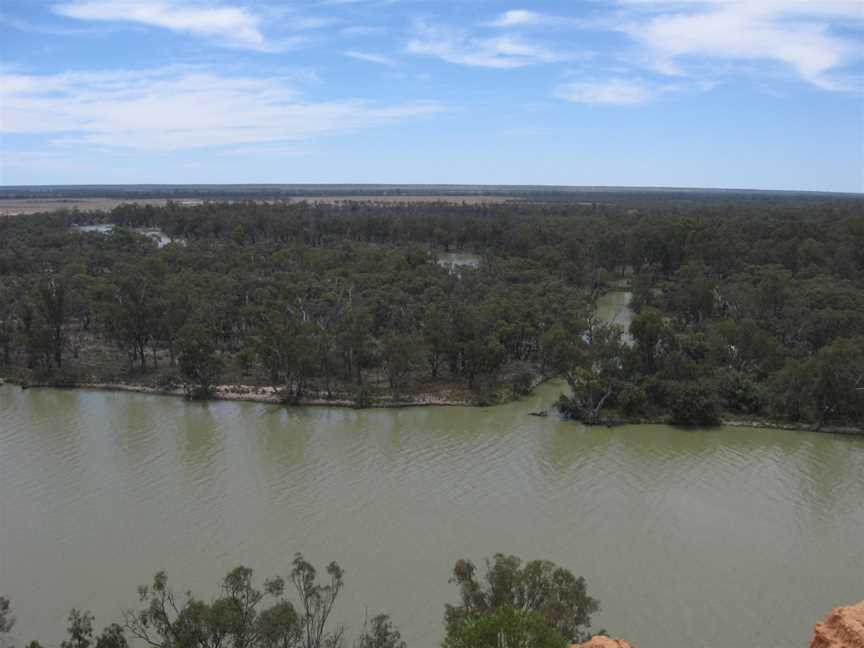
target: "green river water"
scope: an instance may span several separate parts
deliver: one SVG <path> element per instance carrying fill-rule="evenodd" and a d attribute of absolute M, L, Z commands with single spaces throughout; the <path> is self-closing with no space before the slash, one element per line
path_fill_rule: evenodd
<path fill-rule="evenodd" d="M 356 630 L 367 610 L 390 612 L 412 648 L 434 648 L 441 640 L 443 605 L 457 594 L 447 580 L 454 561 L 502 552 L 555 561 L 588 578 L 589 591 L 603 603 L 594 623 L 645 648 L 805 646 L 814 623 L 834 606 L 864 599 L 864 437 L 743 428 L 681 429 L 658 425 L 590 428 L 528 414 L 548 407 L 563 387 L 550 382 L 522 401 L 490 408 L 449 407 L 359 411 L 330 408 L 296 408 L 230 402 L 188 403 L 171 397 L 0 386 L 0 594 L 10 596 L 18 618 L 15 640 L 59 641 L 71 606 L 91 609 L 101 628 L 137 602 L 135 588 L 163 568 L 179 588 L 210 595 L 227 569 L 244 562 L 264 577 L 288 571 L 295 550 L 319 564 L 336 559 L 346 569 L 347 589 L 339 607 L 339 619 Z"/>

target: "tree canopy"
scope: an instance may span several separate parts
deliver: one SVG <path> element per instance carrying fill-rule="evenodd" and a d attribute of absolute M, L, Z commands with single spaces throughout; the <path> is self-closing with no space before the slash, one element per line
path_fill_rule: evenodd
<path fill-rule="evenodd" d="M 856 359 L 864 324 L 864 209 L 860 198 L 650 199 L 634 195 L 616 202 L 579 204 L 552 197 L 495 204 L 206 202 L 197 206 L 124 204 L 108 214 L 71 211 L 4 218 L 0 223 L 0 373 L 27 382 L 71 385 L 89 382 L 133 382 L 158 386 L 183 385 L 190 396 L 205 396 L 221 384 L 269 387 L 287 404 L 311 398 L 368 404 L 445 393 L 476 403 L 491 403 L 523 394 L 545 376 L 563 375 L 571 390 L 560 403 L 563 414 L 593 424 L 608 416 L 705 423 L 729 415 L 844 424 L 861 422 L 862 394 L 855 369 L 840 371 L 838 349 Z M 629 331 L 620 331 L 595 318 L 596 299 L 607 290 L 630 290 L 635 314 Z M 441 253 L 470 251 L 477 262 L 459 267 L 437 262 Z M 161 246 L 140 228 L 160 228 L 173 242 Z M 688 385 L 699 387 L 699 403 L 686 403 Z M 82 224 L 110 226 L 109 233 L 79 229 Z M 699 405 L 702 413 L 682 411 L 685 405 Z"/>
<path fill-rule="evenodd" d="M 344 627 L 331 621 L 334 608 L 344 588 L 344 572 L 336 562 L 328 564 L 323 575 L 297 553 L 287 580 L 279 575 L 256 586 L 253 570 L 239 565 L 223 578 L 219 594 L 210 600 L 199 599 L 190 592 L 180 596 L 170 585 L 164 571 L 156 574 L 151 584 L 138 588 L 139 608 L 127 610 L 121 623 L 110 624 L 97 636 L 94 629 L 95 618 L 90 612 L 74 609 L 69 613 L 66 636 L 59 648 L 127 648 L 131 644 L 162 648 L 343 648 L 349 645 Z M 569 640 L 588 639 L 591 615 L 599 609 L 599 602 L 588 595 L 585 580 L 548 561 L 523 562 L 517 557 L 498 554 L 486 562 L 485 578 L 478 581 L 474 564 L 467 560 L 457 561 L 451 581 L 460 587 L 460 604 L 445 606 L 445 648 L 565 648 Z M 399 631 L 385 613 L 368 618 L 351 644 L 353 648 L 408 648 Z M 14 624 L 9 599 L 0 597 L 0 640 L 4 643 Z M 35 640 L 27 648 L 42 648 Z"/>

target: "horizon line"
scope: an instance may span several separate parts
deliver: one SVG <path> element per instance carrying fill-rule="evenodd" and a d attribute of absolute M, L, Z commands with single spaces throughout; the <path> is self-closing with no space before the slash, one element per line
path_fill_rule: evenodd
<path fill-rule="evenodd" d="M 809 189 L 786 189 L 764 188 L 679 186 L 671 185 L 597 185 L 523 184 L 455 183 L 394 183 L 376 182 L 372 183 L 326 182 L 287 183 L 275 182 L 201 183 L 192 182 L 177 183 L 143 182 L 145 183 L 94 183 L 34 184 L 0 184 L 0 191 L 47 189 L 87 189 L 154 188 L 158 187 L 177 188 L 217 188 L 221 187 L 238 188 L 307 188 L 320 187 L 325 188 L 416 189 L 430 188 L 445 189 L 484 190 L 559 191 L 563 192 L 577 190 L 586 191 L 642 191 L 671 192 L 764 193 L 820 194 L 864 197 L 864 191 L 840 191 Z"/>

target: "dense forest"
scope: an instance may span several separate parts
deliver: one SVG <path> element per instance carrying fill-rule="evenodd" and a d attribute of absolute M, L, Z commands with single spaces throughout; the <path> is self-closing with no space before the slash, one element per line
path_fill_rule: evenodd
<path fill-rule="evenodd" d="M 88 612 L 73 609 L 68 616 L 67 637 L 59 648 L 128 648 L 130 644 L 159 648 L 342 648 L 349 645 L 345 628 L 333 621 L 332 614 L 345 584 L 345 573 L 336 562 L 328 564 L 323 576 L 299 554 L 295 555 L 288 579 L 277 576 L 256 587 L 251 568 L 239 566 L 225 576 L 219 596 L 209 601 L 173 591 L 164 572 L 157 573 L 151 585 L 139 587 L 140 610 L 128 609 L 121 623 L 113 623 L 94 636 L 94 616 Z M 600 609 L 599 602 L 588 594 L 585 580 L 549 561 L 535 560 L 524 563 L 515 556 L 497 554 L 486 562 L 483 576 L 470 560 L 458 560 L 449 581 L 459 587 L 460 602 L 445 605 L 443 648 L 490 648 L 497 646 L 528 648 L 566 648 L 572 642 L 590 639 L 591 616 Z M 380 613 L 365 622 L 363 631 L 350 644 L 354 648 L 408 648 L 388 616 Z M 0 646 L 13 648 L 6 640 L 16 623 L 9 598 L 0 597 Z M 42 648 L 38 641 L 31 641 L 26 648 Z"/>
<path fill-rule="evenodd" d="M 545 377 L 562 376 L 571 387 L 558 404 L 563 415 L 589 423 L 616 420 L 667 420 L 680 424 L 715 424 L 723 418 L 769 419 L 812 424 L 859 425 L 864 418 L 864 201 L 854 198 L 724 200 L 632 204 L 519 201 L 491 204 L 337 202 L 328 204 L 239 202 L 157 207 L 126 204 L 108 214 L 71 211 L 0 219 L 0 374 L 32 384 L 137 383 L 206 396 L 219 385 L 267 385 L 283 403 L 322 399 L 366 405 L 438 396 L 445 400 L 491 403 L 524 394 Z M 629 332 L 598 319 L 595 300 L 607 290 L 631 290 L 634 316 Z M 438 257 L 446 252 L 472 252 L 481 258 L 478 267 L 442 265 Z M 76 226 L 112 223 L 111 231 L 89 231 Z M 163 245 L 142 230 L 157 229 L 171 242 Z"/>

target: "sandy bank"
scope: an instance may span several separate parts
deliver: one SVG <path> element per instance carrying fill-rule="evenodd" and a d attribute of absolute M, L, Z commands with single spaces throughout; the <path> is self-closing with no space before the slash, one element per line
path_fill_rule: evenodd
<path fill-rule="evenodd" d="M 354 400 L 344 395 L 334 394 L 334 398 L 329 398 L 323 393 L 312 392 L 298 400 L 285 403 L 272 387 L 245 385 L 218 385 L 205 400 L 250 402 L 292 406 L 356 407 Z M 82 383 L 66 385 L 58 385 L 34 383 L 15 383 L 26 389 L 35 388 L 76 389 L 137 393 L 189 398 L 184 386 L 168 387 L 156 387 L 148 385 L 125 383 Z M 369 406 L 376 408 L 397 408 L 427 406 L 471 406 L 471 401 L 428 394 L 405 399 L 381 398 L 372 398 Z"/>
<path fill-rule="evenodd" d="M 357 407 L 355 401 L 346 394 L 333 394 L 332 398 L 321 392 L 309 392 L 299 400 L 285 403 L 272 387 L 236 384 L 238 385 L 218 385 L 209 397 L 203 400 L 248 402 L 290 406 Z M 81 383 L 65 385 L 58 385 L 35 383 L 23 383 L 7 378 L 5 382 L 19 385 L 23 388 L 52 388 L 126 392 L 189 398 L 183 386 L 161 387 L 130 383 Z M 864 435 L 864 428 L 848 425 L 819 425 L 759 419 L 739 419 L 723 418 L 718 427 L 741 427 L 851 435 Z M 372 397 L 368 408 L 397 408 L 441 406 L 480 406 L 466 398 L 456 398 L 444 395 L 425 394 L 402 399 Z M 671 425 L 665 418 L 650 419 L 643 418 L 629 419 L 621 418 L 611 419 L 607 418 L 599 424 L 609 427 L 628 425 Z M 547 411 L 526 411 L 525 416 L 545 416 Z M 540 380 L 535 383 L 535 388 L 545 381 Z M 550 399 L 549 410 L 554 404 Z M 5 381 L 0 377 L 0 386 Z"/>

